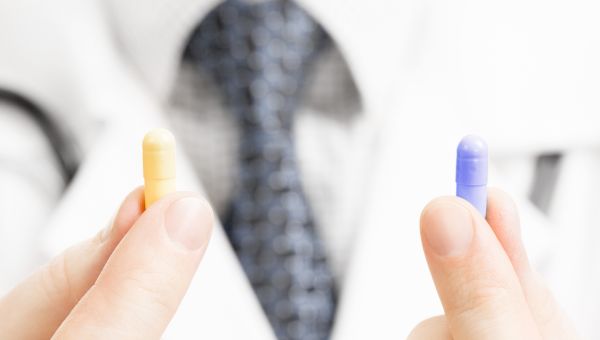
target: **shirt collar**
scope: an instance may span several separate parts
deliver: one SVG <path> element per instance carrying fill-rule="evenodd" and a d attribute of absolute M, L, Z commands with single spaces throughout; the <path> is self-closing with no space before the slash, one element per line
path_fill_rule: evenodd
<path fill-rule="evenodd" d="M 157 0 L 144 2 L 113 0 L 108 0 L 109 6 L 108 10 L 113 20 L 116 35 L 126 56 L 137 70 L 143 81 L 152 93 L 164 101 L 171 88 L 177 71 L 183 48 L 188 36 L 197 23 L 215 6 L 221 1 L 217 0 Z"/>
<path fill-rule="evenodd" d="M 299 4 L 314 16 L 325 28 L 336 43 L 346 60 L 357 84 L 366 112 L 380 112 L 379 106 L 385 102 L 394 79 L 393 74 L 397 71 L 403 45 L 409 41 L 408 35 L 412 30 L 404 29 L 411 21 L 407 3 L 413 1 L 393 2 L 382 0 L 363 1 L 359 0 L 296 0 Z M 115 21 L 116 33 L 126 53 L 151 91 L 164 101 L 168 96 L 173 84 L 180 63 L 182 50 L 189 35 L 196 26 L 221 0 L 158 0 L 147 2 L 142 6 L 137 2 L 129 1 L 109 0 L 109 9 Z"/>

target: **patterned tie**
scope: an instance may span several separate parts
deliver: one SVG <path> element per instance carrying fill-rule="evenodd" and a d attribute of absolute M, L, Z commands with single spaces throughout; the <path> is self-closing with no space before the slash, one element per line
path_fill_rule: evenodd
<path fill-rule="evenodd" d="M 335 293 L 333 279 L 314 225 L 312 214 L 301 185 L 292 136 L 295 111 L 305 76 L 313 59 L 328 41 L 326 34 L 304 11 L 289 1 L 256 1 L 252 3 L 232 0 L 223 3 L 210 13 L 193 33 L 185 55 L 211 75 L 222 90 L 227 105 L 239 122 L 241 137 L 239 154 L 240 166 L 238 185 L 229 212 L 225 218 L 225 228 L 230 240 L 272 326 L 279 339 L 328 340 L 335 311 Z"/>

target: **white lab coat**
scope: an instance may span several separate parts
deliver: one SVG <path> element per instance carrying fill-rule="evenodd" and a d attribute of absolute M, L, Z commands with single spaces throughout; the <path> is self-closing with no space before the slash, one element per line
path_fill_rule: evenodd
<path fill-rule="evenodd" d="M 594 208 L 600 204 L 594 193 L 600 186 L 600 126 L 596 117 L 600 114 L 600 52 L 598 7 L 593 1 L 577 0 L 558 4 L 537 0 L 481 1 L 297 0 L 325 26 L 344 55 L 360 91 L 365 115 L 373 118 L 363 132 L 365 136 L 378 135 L 376 148 L 356 142 L 356 157 L 347 177 L 345 201 L 340 203 L 348 215 L 361 221 L 343 284 L 333 339 L 396 339 L 405 337 L 420 320 L 442 312 L 421 248 L 418 223 L 421 208 L 435 196 L 453 193 L 454 148 L 462 135 L 473 131 L 487 138 L 492 156 L 491 184 L 505 189 L 516 197 L 522 216 L 523 237 L 533 262 L 542 271 L 584 335 L 600 337 L 600 295 L 598 291 L 600 254 L 595 245 L 600 239 Z M 5 1 L 0 1 L 0 85 L 19 90 L 63 117 L 63 123 L 77 128 L 77 136 L 87 151 L 80 171 L 50 217 L 39 246 L 46 258 L 98 230 L 111 217 L 124 194 L 142 182 L 140 140 L 147 129 L 164 124 L 163 110 L 178 67 L 179 54 L 191 27 L 215 5 L 215 1 L 182 0 L 130 1 Z M 273 339 L 269 325 L 221 229 L 216 228 L 206 255 L 179 309 L 164 338 Z M 558 192 L 548 217 L 543 215 L 525 200 L 533 155 L 554 150 L 566 151 Z M 184 190 L 203 190 L 182 151 L 178 153 L 178 188 Z"/>

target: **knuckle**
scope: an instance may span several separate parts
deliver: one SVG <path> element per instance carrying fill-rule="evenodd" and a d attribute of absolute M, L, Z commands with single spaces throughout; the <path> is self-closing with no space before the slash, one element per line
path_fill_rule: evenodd
<path fill-rule="evenodd" d="M 461 317 L 469 317 L 476 314 L 478 318 L 491 318 L 499 313 L 503 313 L 509 304 L 505 303 L 511 299 L 510 289 L 493 279 L 474 278 L 470 285 L 458 288 L 462 291 L 455 295 L 463 300 L 453 305 L 453 310 L 449 311 L 454 315 Z"/>
<path fill-rule="evenodd" d="M 560 317 L 559 309 L 556 304 L 554 297 L 551 291 L 545 287 L 539 287 L 539 289 L 534 292 L 535 296 L 535 301 L 532 301 L 535 308 L 533 308 L 536 321 L 541 325 L 550 325 L 556 322 Z"/>
<path fill-rule="evenodd" d="M 71 300 L 71 280 L 68 268 L 68 262 L 67 257 L 63 254 L 54 259 L 41 271 L 39 284 L 47 299 L 51 301 L 59 299 L 62 300 Z"/>
<path fill-rule="evenodd" d="M 120 301 L 127 303 L 134 304 L 133 308 L 145 311 L 150 311 L 154 313 L 165 314 L 169 314 L 174 312 L 175 307 L 166 291 L 165 287 L 169 287 L 168 283 L 156 273 L 151 273 L 140 271 L 132 271 L 120 279 L 120 284 L 116 285 L 111 292 L 114 297 Z"/>

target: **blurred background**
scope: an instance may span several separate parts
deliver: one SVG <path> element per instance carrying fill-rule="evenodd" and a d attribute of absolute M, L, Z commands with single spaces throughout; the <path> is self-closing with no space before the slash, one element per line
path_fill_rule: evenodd
<path fill-rule="evenodd" d="M 523 219 L 523 234 L 534 264 L 546 279 L 582 334 L 591 338 L 600 338 L 600 226 L 597 213 L 600 203 L 600 2 L 589 0 L 553 1 L 421 0 L 385 1 L 299 0 L 294 3 L 314 21 L 313 25 L 292 10 L 280 14 L 274 0 L 260 1 L 263 26 L 256 30 L 244 21 L 244 12 L 221 11 L 217 26 L 201 25 L 222 2 L 211 0 L 187 0 L 142 2 L 109 0 L 79 1 L 0 0 L 0 289 L 3 293 L 63 248 L 105 226 L 126 193 L 142 181 L 140 147 L 142 133 L 152 126 L 170 127 L 178 140 L 180 188 L 204 191 L 222 221 L 228 217 L 231 202 L 242 182 L 237 173 L 243 162 L 238 156 L 249 143 L 233 114 L 249 104 L 257 112 L 293 112 L 294 157 L 303 188 L 340 291 L 351 307 L 368 303 L 352 290 L 359 277 L 398 277 L 383 285 L 420 289 L 418 283 L 405 283 L 415 266 L 415 277 L 427 278 L 416 227 L 421 206 L 437 195 L 453 193 L 455 146 L 465 133 L 478 133 L 490 146 L 491 184 L 502 187 L 517 200 Z M 410 311 L 380 317 L 391 322 L 406 313 L 406 327 L 427 310 L 440 311 L 434 297 L 421 308 L 417 300 L 405 303 L 420 310 L 412 317 Z M 385 327 L 373 332 L 366 324 L 363 331 L 335 329 L 341 339 L 385 334 Z M 385 262 L 370 262 L 360 255 L 378 247 L 388 250 Z M 363 231 L 371 229 L 407 244 L 387 245 Z M 247 98 L 234 97 L 229 88 L 245 82 Z M 228 22 L 244 22 L 235 34 L 222 33 Z M 358 312 L 343 312 L 340 320 L 358 320 Z M 385 309 L 385 303 L 371 298 L 369 307 Z M 311 58 L 304 62 L 301 46 L 309 45 Z M 236 54 L 237 61 L 227 64 L 224 50 Z M 248 81 L 256 68 L 264 73 L 258 81 Z M 279 79 L 285 79 L 285 89 L 274 87 Z M 429 282 L 422 295 L 435 292 Z M 295 93 L 293 100 L 280 94 Z M 217 37 L 214 44 L 203 40 Z"/>

